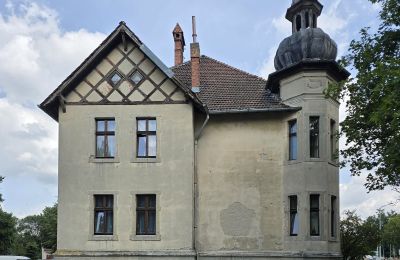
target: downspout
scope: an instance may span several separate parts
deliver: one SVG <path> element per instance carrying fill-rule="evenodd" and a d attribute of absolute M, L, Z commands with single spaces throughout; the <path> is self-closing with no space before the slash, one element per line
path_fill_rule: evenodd
<path fill-rule="evenodd" d="M 198 208 L 199 202 L 198 180 L 198 169 L 197 165 L 198 147 L 198 141 L 201 135 L 209 120 L 210 116 L 207 106 L 203 106 L 206 113 L 206 117 L 201 127 L 197 133 L 195 133 L 194 154 L 194 174 L 193 183 L 194 181 L 193 188 L 193 202 L 194 206 L 193 215 L 193 248 L 195 252 L 195 259 L 197 260 L 198 258 L 198 216 L 199 206 Z"/>

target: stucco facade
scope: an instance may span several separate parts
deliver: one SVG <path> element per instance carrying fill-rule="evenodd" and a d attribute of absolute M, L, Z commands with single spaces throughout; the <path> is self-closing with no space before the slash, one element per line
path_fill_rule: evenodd
<path fill-rule="evenodd" d="M 194 40 L 191 61 L 182 63 L 185 43 L 182 29 L 178 24 L 173 31 L 175 46 L 176 65 L 168 69 L 122 21 L 108 38 L 39 106 L 59 123 L 59 182 L 58 231 L 56 259 L 259 259 L 340 259 L 339 222 L 339 184 L 336 135 L 339 119 L 339 102 L 325 96 L 324 92 L 330 83 L 345 79 L 349 74 L 340 68 L 334 60 L 322 59 L 303 57 L 298 62 L 295 49 L 287 44 L 279 51 L 277 57 L 279 68 L 265 80 L 208 57 L 200 55 L 200 45 Z M 295 1 L 287 11 L 291 19 L 297 14 L 301 23 L 293 26 L 295 38 L 307 35 L 307 41 L 314 44 L 312 37 L 314 28 L 303 28 L 307 16 L 316 27 L 316 15 L 310 17 L 307 11 L 319 15 L 323 6 L 316 0 Z M 336 46 L 333 41 L 329 43 L 329 56 L 334 54 Z M 303 30 L 310 30 L 306 35 Z"/>

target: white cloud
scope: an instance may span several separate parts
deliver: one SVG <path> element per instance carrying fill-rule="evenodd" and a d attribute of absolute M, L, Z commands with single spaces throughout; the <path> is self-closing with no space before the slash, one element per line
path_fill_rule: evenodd
<path fill-rule="evenodd" d="M 7 177 L 1 186 L 12 185 L 13 179 L 20 179 L 24 176 L 34 179 L 37 186 L 30 188 L 41 190 L 55 189 L 57 181 L 57 168 L 58 140 L 57 123 L 36 107 L 51 92 L 95 49 L 106 36 L 101 33 L 94 33 L 83 30 L 63 32 L 60 27 L 57 13 L 53 10 L 33 2 L 25 2 L 18 4 L 8 1 L 6 5 L 6 11 L 0 14 L 0 78 L 0 136 L 3 136 L 0 148 L 0 157 L 2 161 L 0 168 L 0 175 Z M 24 210 L 26 215 L 29 211 L 35 212 L 40 209 L 44 202 L 28 197 L 19 199 L 33 202 L 25 206 L 30 208 Z M 10 204 L 6 201 L 17 201 L 6 196 L 14 194 L 4 192 L 3 196 L 6 200 L 5 209 L 16 212 L 21 205 Z M 25 196 L 29 196 L 29 192 L 24 192 Z M 54 202 L 54 198 L 49 198 L 49 201 Z M 7 186 L 6 191 L 11 189 Z"/>
<path fill-rule="evenodd" d="M 393 191 L 388 189 L 383 191 L 378 191 L 367 193 L 364 185 L 365 181 L 365 176 L 361 176 L 359 177 L 352 177 L 349 183 L 342 184 L 340 185 L 341 203 L 341 211 L 342 213 L 347 210 L 356 210 L 357 214 L 358 214 L 364 218 L 375 214 L 378 208 L 385 206 L 383 209 L 386 211 L 394 210 L 400 213 L 400 203 L 392 205 L 387 204 L 394 202 L 400 198 L 400 193 Z"/>

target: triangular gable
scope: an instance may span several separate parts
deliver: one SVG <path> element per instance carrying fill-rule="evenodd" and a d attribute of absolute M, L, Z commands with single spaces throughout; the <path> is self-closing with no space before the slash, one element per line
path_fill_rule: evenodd
<path fill-rule="evenodd" d="M 138 38 L 122 21 L 120 24 L 92 54 L 42 103 L 39 107 L 56 120 L 58 120 L 58 109 L 60 105 L 65 109 L 65 104 L 125 104 L 133 104 L 152 103 L 156 104 L 173 103 L 179 103 L 186 102 L 188 98 L 192 100 L 197 104 L 201 103 L 194 94 L 187 88 L 174 78 L 174 73 L 158 59 Z"/>

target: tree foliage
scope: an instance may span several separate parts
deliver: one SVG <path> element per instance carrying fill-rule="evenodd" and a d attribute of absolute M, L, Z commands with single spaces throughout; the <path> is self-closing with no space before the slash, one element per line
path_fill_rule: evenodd
<path fill-rule="evenodd" d="M 341 153 L 344 158 L 343 165 L 350 165 L 352 175 L 359 175 L 363 172 L 368 172 L 366 186 L 369 191 L 382 189 L 388 186 L 400 187 L 400 59 L 400 0 L 369 0 L 370 2 L 382 4 L 382 9 L 379 16 L 381 23 L 376 32 L 372 33 L 370 28 L 365 28 L 360 31 L 360 39 L 351 41 L 348 55 L 342 58 L 342 65 L 355 69 L 356 77 L 336 86 L 331 87 L 327 94 L 346 100 L 347 117 L 341 124 L 342 130 L 341 134 L 347 137 L 346 147 Z"/>
<path fill-rule="evenodd" d="M 392 245 L 397 248 L 400 248 L 400 215 L 397 215 L 390 217 L 387 223 L 384 228 L 383 237 L 384 240 Z"/>
<path fill-rule="evenodd" d="M 11 248 L 13 244 L 16 232 L 15 226 L 16 224 L 16 219 L 12 214 L 5 212 L 1 209 L 0 210 L 0 255 L 6 255 L 11 253 Z"/>
<path fill-rule="evenodd" d="M 0 192 L 0 203 L 3 202 L 2 194 Z M 0 182 L 1 184 L 4 179 L 4 177 L 0 176 Z"/>
<path fill-rule="evenodd" d="M 353 211 L 345 211 L 345 218 L 340 222 L 341 240 L 341 244 L 342 252 L 344 259 L 353 260 L 364 259 L 365 256 L 373 254 L 380 240 L 379 226 L 371 219 L 367 219 L 366 221 L 362 221 L 360 217 Z"/>

